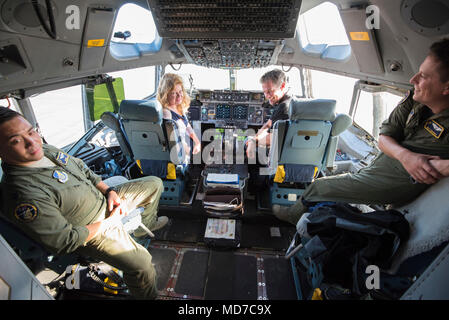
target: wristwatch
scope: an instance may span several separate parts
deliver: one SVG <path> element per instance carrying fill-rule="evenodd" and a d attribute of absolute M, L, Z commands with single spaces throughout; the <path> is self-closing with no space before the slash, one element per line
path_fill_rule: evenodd
<path fill-rule="evenodd" d="M 114 187 L 110 187 L 105 191 L 104 195 L 107 199 L 109 193 L 112 191 L 115 191 L 115 188 Z"/>

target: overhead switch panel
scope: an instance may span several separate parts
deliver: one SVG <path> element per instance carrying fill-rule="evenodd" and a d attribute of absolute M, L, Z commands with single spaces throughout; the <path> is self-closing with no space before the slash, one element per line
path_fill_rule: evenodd
<path fill-rule="evenodd" d="M 294 37 L 296 27 L 301 4 L 301 0 L 248 0 L 244 1 L 238 0 L 207 1 L 201 0 L 148 0 L 159 35 L 170 38 L 181 39 L 204 39 L 233 38 L 282 39 Z"/>
<path fill-rule="evenodd" d="M 246 68 L 255 68 L 266 67 L 271 64 L 275 64 L 284 44 L 283 40 L 258 40 L 252 39 L 230 40 L 229 39 L 215 40 L 178 40 L 177 44 L 179 48 L 184 54 L 189 62 L 198 65 L 207 67 L 231 69 Z"/>

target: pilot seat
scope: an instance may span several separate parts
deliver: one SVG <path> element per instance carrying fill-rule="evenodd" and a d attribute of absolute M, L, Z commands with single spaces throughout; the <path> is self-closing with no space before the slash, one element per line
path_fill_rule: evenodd
<path fill-rule="evenodd" d="M 304 190 L 325 168 L 333 168 L 333 163 L 335 158 L 338 141 L 338 136 L 352 124 L 352 120 L 347 114 L 335 114 L 336 101 L 327 99 L 292 99 L 289 108 L 289 120 L 279 120 L 273 125 L 272 141 L 269 156 L 269 164 L 266 172 L 270 178 L 270 185 L 271 205 L 293 205 Z"/>
<path fill-rule="evenodd" d="M 149 100 L 124 100 L 121 102 L 118 114 L 114 116 L 120 124 L 112 127 L 123 139 L 118 141 L 123 149 L 128 150 L 132 157 L 135 161 L 136 165 L 130 168 L 128 175 L 132 175 L 131 170 L 138 171 L 138 174 L 146 176 L 155 176 L 159 177 L 163 180 L 164 190 L 161 196 L 160 205 L 172 205 L 177 206 L 181 204 L 181 200 L 185 187 L 185 179 L 188 168 L 188 159 L 182 145 L 176 122 L 168 119 L 163 119 L 162 107 L 156 99 Z M 111 117 L 110 113 L 105 113 L 102 118 Z"/>

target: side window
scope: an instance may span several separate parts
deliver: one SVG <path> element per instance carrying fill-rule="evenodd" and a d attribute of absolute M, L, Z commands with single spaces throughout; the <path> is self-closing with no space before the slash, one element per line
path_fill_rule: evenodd
<path fill-rule="evenodd" d="M 361 90 L 359 99 L 352 116 L 355 123 L 369 133 L 376 139 L 378 138 L 379 127 L 384 120 L 388 118 L 391 113 L 403 96 L 384 91 L 374 93 Z M 318 98 L 333 99 L 337 101 L 336 112 L 349 114 L 354 90 L 357 79 L 333 74 L 314 70 L 310 70 L 310 80 L 313 98 Z"/>
<path fill-rule="evenodd" d="M 306 54 L 327 60 L 342 61 L 348 58 L 351 54 L 351 50 L 345 28 L 338 9 L 335 4 L 329 2 L 325 2 L 300 15 L 297 26 L 297 31 L 299 32 L 301 44 L 303 49 Z"/>
<path fill-rule="evenodd" d="M 353 118 L 355 122 L 372 135 L 377 141 L 379 134 L 379 128 L 382 122 L 389 117 L 390 114 L 394 109 L 403 97 L 387 92 L 379 92 L 373 93 L 365 91 L 361 91 L 358 103 L 356 108 L 354 117 Z"/>
<path fill-rule="evenodd" d="M 48 143 L 57 147 L 62 148 L 78 140 L 85 133 L 84 128 L 82 104 L 81 85 L 75 86 L 43 93 L 30 98 L 37 121 L 41 130 L 42 134 Z"/>
<path fill-rule="evenodd" d="M 11 98 L 3 98 L 5 99 L 0 99 L 0 106 L 11 108 L 12 108 L 12 109 L 17 111 L 17 109 L 16 109 L 13 101 L 15 100 Z"/>
<path fill-rule="evenodd" d="M 155 69 L 154 65 L 149 67 L 145 67 L 108 73 L 109 75 L 115 78 L 119 77 L 123 79 L 123 82 L 125 94 L 125 99 L 134 99 L 138 100 L 143 99 L 151 95 L 155 92 Z"/>
<path fill-rule="evenodd" d="M 357 79 L 314 70 L 310 70 L 311 80 L 308 82 L 311 83 L 313 97 L 316 98 L 333 99 L 337 101 L 336 109 L 337 113 L 344 113 L 348 114 L 349 112 L 352 99 L 354 85 Z"/>

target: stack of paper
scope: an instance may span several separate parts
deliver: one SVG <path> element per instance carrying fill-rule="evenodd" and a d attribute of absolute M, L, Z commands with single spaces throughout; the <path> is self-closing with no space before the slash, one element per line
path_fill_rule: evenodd
<path fill-rule="evenodd" d="M 238 198 L 234 198 L 228 203 L 222 202 L 218 202 L 204 201 L 203 204 L 205 209 L 209 209 L 217 211 L 223 211 L 235 209 L 238 205 L 239 207 L 239 200 Z"/>
<path fill-rule="evenodd" d="M 208 218 L 205 234 L 205 238 L 226 239 L 235 239 L 235 220 L 231 219 L 218 219 Z"/>
<path fill-rule="evenodd" d="M 206 178 L 206 182 L 208 186 L 224 186 L 222 185 L 233 187 L 238 187 L 239 185 L 239 178 L 238 174 L 227 174 L 209 173 Z"/>

